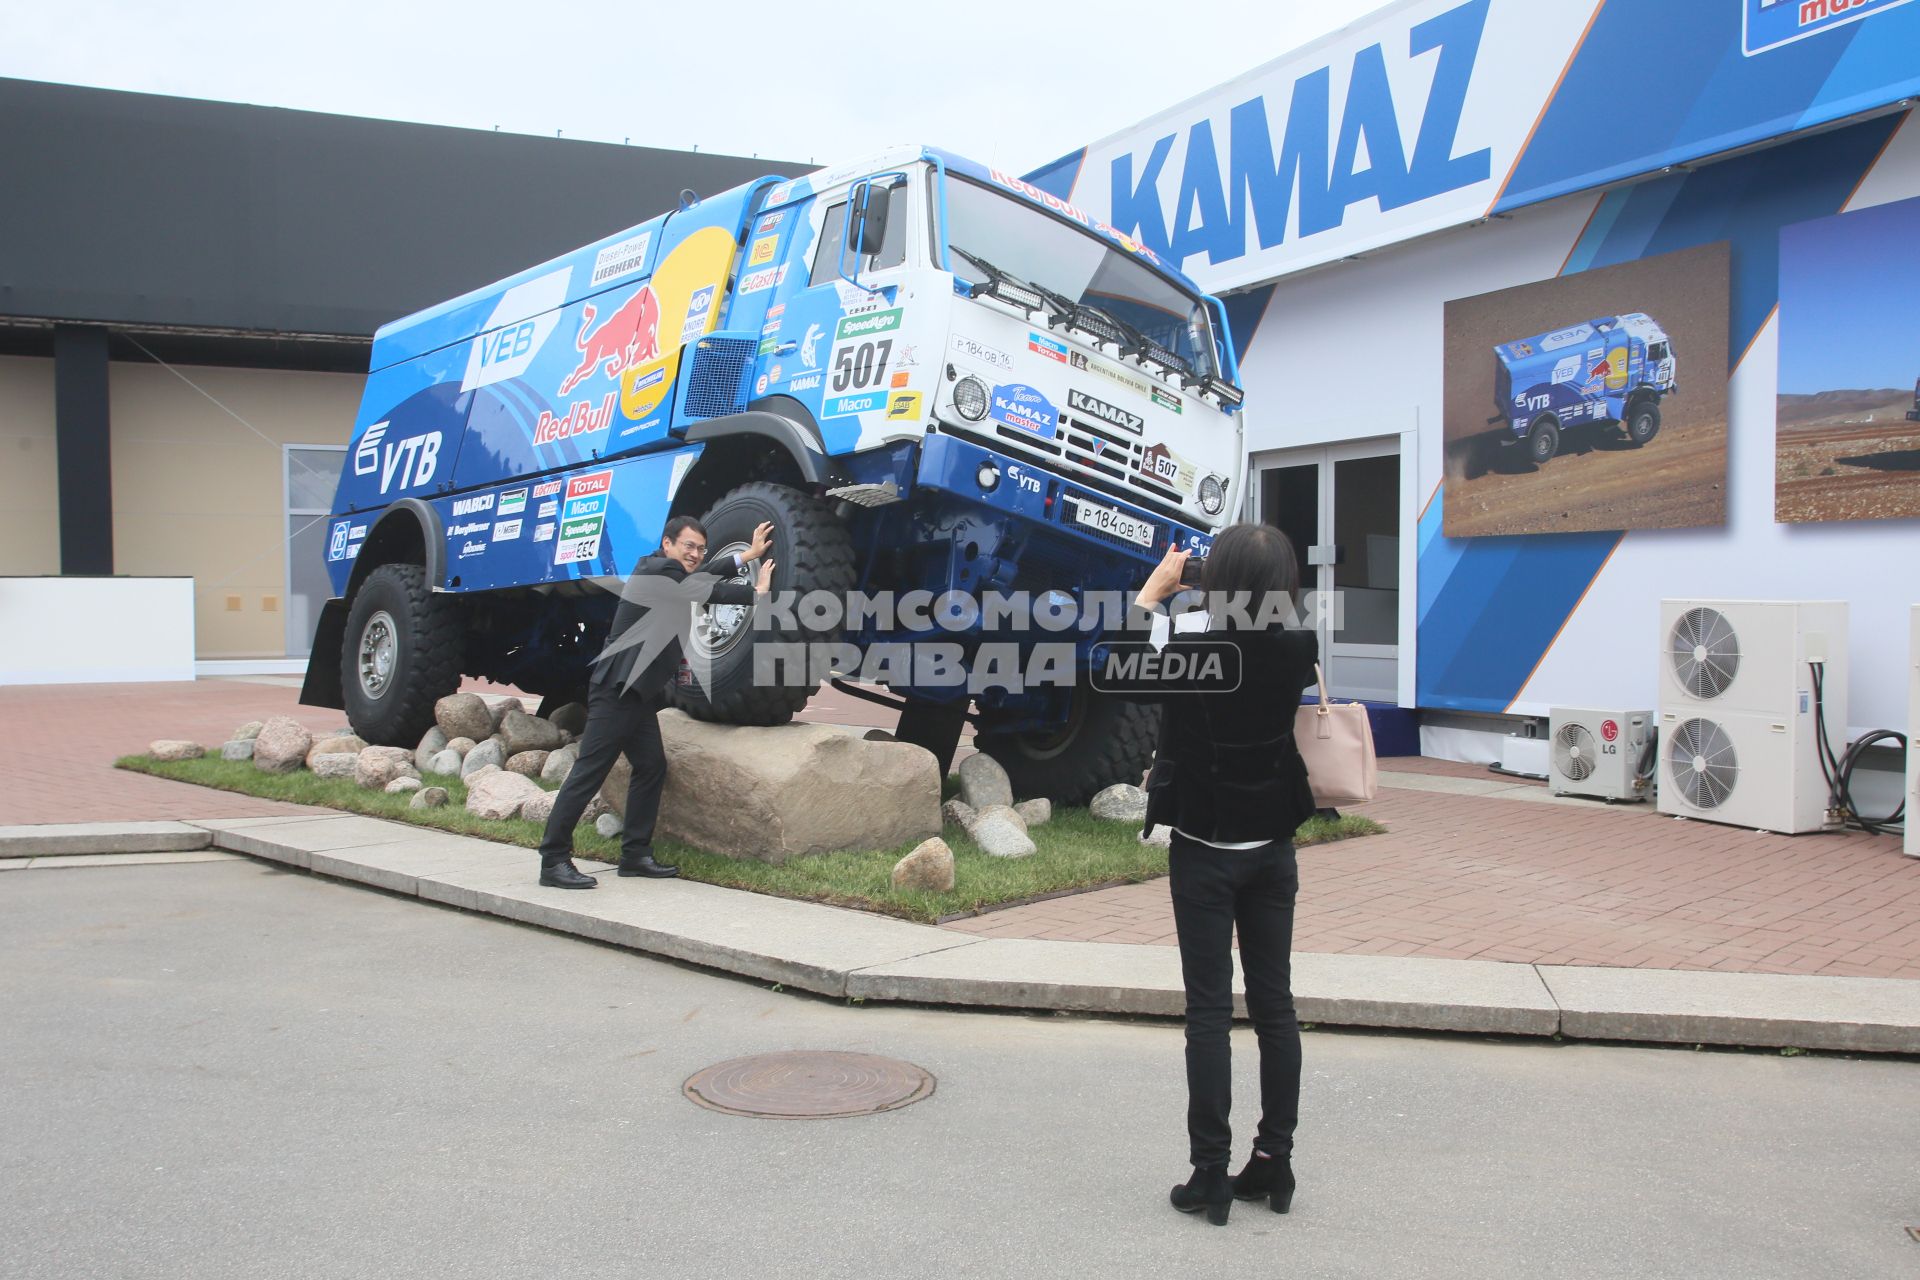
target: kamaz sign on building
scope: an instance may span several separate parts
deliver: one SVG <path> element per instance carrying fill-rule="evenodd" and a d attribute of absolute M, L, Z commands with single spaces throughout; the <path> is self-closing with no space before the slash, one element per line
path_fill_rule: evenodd
<path fill-rule="evenodd" d="M 1827 75 L 1832 56 L 1815 38 L 1883 13 L 1887 48 L 1911 37 L 1920 6 L 1901 0 L 1406 0 L 1029 176 L 1139 242 L 1218 293 L 1570 192 L 1588 190 L 1772 137 L 1783 118 L 1805 127 L 1870 108 L 1913 87 L 1914 73 Z M 1715 67 L 1710 50 L 1727 49 L 1752 70 L 1732 69 L 1735 84 L 1712 89 L 1717 111 L 1702 113 L 1692 73 L 1638 84 L 1648 42 L 1700 50 L 1701 67 Z"/>

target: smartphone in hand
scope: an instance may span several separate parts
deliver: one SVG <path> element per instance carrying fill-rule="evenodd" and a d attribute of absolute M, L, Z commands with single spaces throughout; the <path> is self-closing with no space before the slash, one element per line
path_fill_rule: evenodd
<path fill-rule="evenodd" d="M 1195 555 L 1188 558 L 1182 567 L 1180 581 L 1182 588 L 1197 588 L 1201 585 L 1205 562 L 1204 556 Z"/>

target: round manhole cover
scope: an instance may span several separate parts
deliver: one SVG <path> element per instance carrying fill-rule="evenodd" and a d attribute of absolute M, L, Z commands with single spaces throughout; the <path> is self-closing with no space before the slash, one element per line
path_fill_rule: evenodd
<path fill-rule="evenodd" d="M 877 1113 L 909 1105 L 931 1095 L 936 1083 L 929 1073 L 911 1063 L 870 1054 L 833 1051 L 787 1051 L 736 1058 L 704 1069 L 686 1080 L 684 1092 L 693 1101 L 712 1110 L 737 1115 L 778 1118 L 839 1118 Z"/>

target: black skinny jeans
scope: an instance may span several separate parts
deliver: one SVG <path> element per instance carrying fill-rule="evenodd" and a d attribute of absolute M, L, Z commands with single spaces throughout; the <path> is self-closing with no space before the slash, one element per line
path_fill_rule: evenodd
<path fill-rule="evenodd" d="M 1232 975 L 1231 949 L 1236 924 L 1249 1013 L 1260 1052 L 1261 1117 L 1254 1146 L 1274 1156 L 1290 1156 L 1297 1122 L 1302 1048 L 1290 984 L 1290 956 L 1298 878 L 1296 853 L 1288 840 L 1244 850 L 1216 849 L 1174 833 L 1170 850 L 1170 882 L 1186 997 L 1186 1061 L 1191 1162 L 1196 1167 L 1225 1164 L 1230 1158 Z"/>

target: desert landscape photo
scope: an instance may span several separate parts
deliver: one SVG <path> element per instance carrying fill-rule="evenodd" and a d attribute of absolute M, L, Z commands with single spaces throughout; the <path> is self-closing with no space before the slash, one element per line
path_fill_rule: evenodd
<path fill-rule="evenodd" d="M 1445 459 L 1443 533 L 1461 537 L 1722 525 L 1726 510 L 1729 248 L 1722 242 L 1450 301 L 1445 306 L 1445 379 L 1443 393 Z M 1568 424 L 1561 432 L 1557 455 L 1543 464 L 1534 462 L 1523 445 L 1501 445 L 1502 426 L 1487 421 L 1496 412 L 1497 344 L 1509 344 L 1594 320 L 1644 314 L 1667 335 L 1676 364 L 1675 389 L 1659 403 L 1660 422 L 1656 436 L 1637 446 L 1618 422 Z M 1614 339 L 1595 338 L 1566 348 L 1613 344 Z"/>

